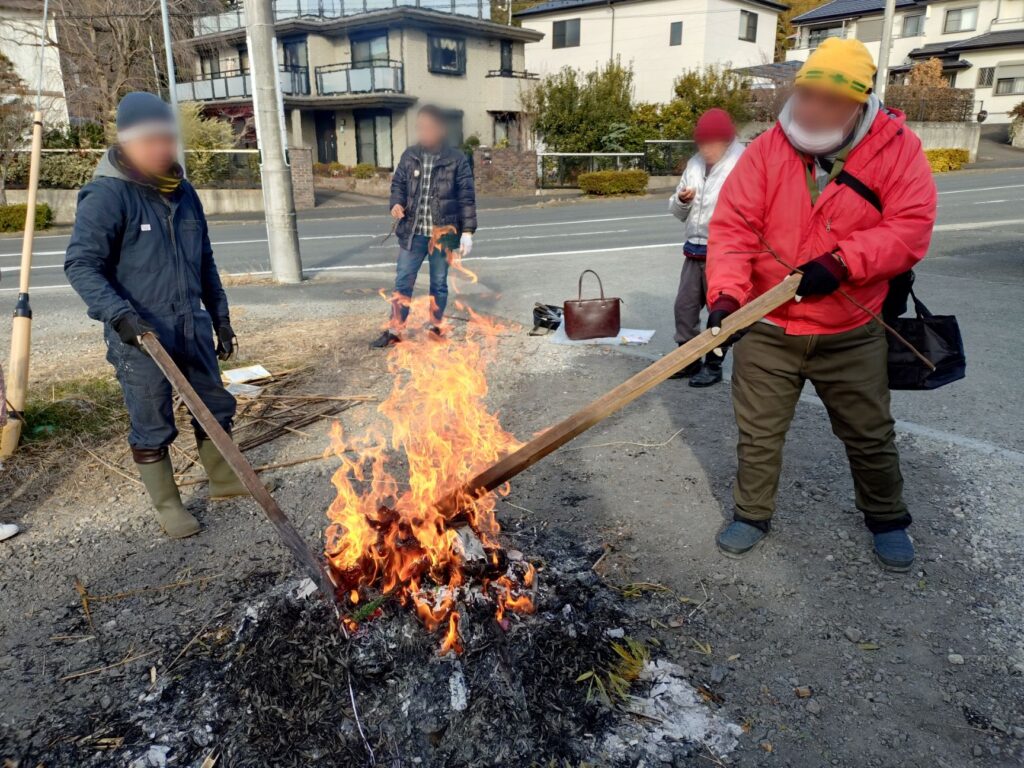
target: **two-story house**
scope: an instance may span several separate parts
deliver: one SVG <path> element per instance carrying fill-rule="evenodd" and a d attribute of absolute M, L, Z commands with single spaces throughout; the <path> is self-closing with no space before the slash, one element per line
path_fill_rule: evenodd
<path fill-rule="evenodd" d="M 416 103 L 434 103 L 448 111 L 454 141 L 475 135 L 484 144 L 521 143 L 525 129 L 520 116 L 520 88 L 530 76 L 525 70 L 524 43 L 541 39 L 541 34 L 489 21 L 489 3 L 482 0 L 434 0 L 411 6 L 397 4 L 399 0 L 278 0 L 275 4 L 277 51 L 284 116 L 290 146 L 312 147 L 317 162 L 366 163 L 389 169 L 412 140 L 412 117 Z M 222 14 L 198 19 L 191 45 L 196 54 L 194 71 L 190 76 L 179 73 L 176 90 L 179 100 L 202 100 L 209 112 L 221 111 L 236 118 L 252 113 L 252 94 L 243 10 L 238 6 Z"/>
<path fill-rule="evenodd" d="M 1008 122 L 1007 112 L 1024 100 L 1024 0 L 896 0 L 896 14 L 889 72 L 890 82 L 901 82 L 914 63 L 934 57 L 942 61 L 944 74 L 954 87 L 974 89 L 977 110 L 987 110 L 989 122 Z M 803 60 L 824 39 L 831 36 L 853 37 L 862 41 L 877 59 L 880 46 L 884 0 L 834 0 L 795 18 L 795 47 L 787 52 L 787 60 Z"/>
<path fill-rule="evenodd" d="M 516 14 L 524 29 L 544 35 L 544 39 L 526 45 L 526 67 L 543 75 L 554 73 L 565 67 L 588 71 L 615 59 L 633 68 L 636 98 L 646 102 L 662 103 L 672 99 L 674 82 L 684 70 L 715 64 L 737 68 L 773 61 L 778 14 L 788 6 L 773 0 L 550 0 Z"/>

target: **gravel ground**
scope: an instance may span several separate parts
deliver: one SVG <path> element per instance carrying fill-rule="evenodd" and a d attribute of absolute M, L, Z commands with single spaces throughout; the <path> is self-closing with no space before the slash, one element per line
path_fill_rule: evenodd
<path fill-rule="evenodd" d="M 609 551 L 597 568 L 607 582 L 679 604 L 677 620 L 662 622 L 660 654 L 716 693 L 709 706 L 745 731 L 729 754 L 700 753 L 678 764 L 760 766 L 1024 766 L 1024 538 L 1019 525 L 1024 467 L 1015 454 L 989 455 L 919 437 L 900 440 L 920 559 L 913 574 L 899 576 L 880 572 L 870 555 L 869 539 L 852 504 L 852 489 L 841 446 L 831 435 L 824 412 L 812 398 L 801 404 L 790 434 L 775 533 L 751 558 L 736 562 L 718 556 L 712 538 L 728 513 L 735 438 L 727 385 L 701 392 L 671 380 L 519 477 L 499 510 L 516 529 L 557 529 L 579 539 L 582 548 Z M 105 712 L 137 700 L 157 679 L 188 674 L 200 651 L 215 645 L 231 611 L 296 576 L 291 560 L 254 504 L 243 502 L 208 505 L 201 487 L 190 489 L 186 502 L 205 525 L 202 535 L 177 543 L 161 537 L 138 484 L 99 469 L 85 456 L 68 456 L 59 483 L 41 481 L 0 514 L 25 526 L 25 533 L 0 547 L 0 667 L 5 693 L 0 706 L 0 758 L 12 759 L 70 736 L 51 724 L 76 718 L 99 725 Z M 516 327 L 503 339 L 489 397 L 508 428 L 525 439 L 644 366 L 644 358 L 615 351 L 559 347 Z M 384 356 L 364 348 L 379 324 L 379 299 L 350 297 L 348 317 L 336 318 L 328 305 L 239 307 L 237 326 L 244 344 L 317 361 L 320 393 L 385 392 Z M 326 460 L 273 471 L 276 497 L 309 541 L 319 541 L 333 490 L 328 481 L 336 463 Z M 291 435 L 250 453 L 256 465 L 315 454 L 326 445 L 326 426 L 310 437 Z M 72 371 L 102 367 L 98 343 L 91 339 L 65 361 Z M 90 628 L 74 585 L 77 577 L 93 596 L 150 588 L 127 598 L 92 602 Z M 360 406 L 341 415 L 347 433 L 358 433 L 374 419 L 373 406 Z M 113 751 L 148 748 L 145 729 L 128 734 Z M 125 661 L 129 662 L 71 679 L 61 678 Z M 197 578 L 178 589 L 153 588 Z M 257 334 L 272 323 L 275 334 Z"/>

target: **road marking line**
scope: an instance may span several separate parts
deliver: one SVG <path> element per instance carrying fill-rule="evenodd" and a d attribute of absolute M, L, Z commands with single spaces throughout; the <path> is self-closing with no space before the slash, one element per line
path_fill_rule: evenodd
<path fill-rule="evenodd" d="M 581 233 L 555 233 L 557 234 L 529 235 L 500 238 L 489 238 L 485 236 L 479 238 L 479 242 L 487 244 L 498 242 L 541 239 L 546 240 L 555 238 L 574 237 L 582 237 Z M 589 231 L 584 234 L 589 235 L 599 235 L 617 233 L 627 233 L 633 231 L 629 229 L 618 229 L 614 230 L 605 230 Z M 369 249 L 391 249 L 395 246 L 391 244 L 370 245 Z"/>
<path fill-rule="evenodd" d="M 1004 459 L 1024 464 L 1024 452 L 979 439 L 901 419 L 895 419 L 895 426 L 897 433 L 903 433 L 930 440 L 947 443 L 983 454 L 999 456 Z M 824 403 L 814 392 L 800 394 L 799 401 L 825 409 Z"/>
<path fill-rule="evenodd" d="M 567 256 L 656 249 L 661 248 L 681 248 L 683 243 L 677 242 L 633 246 L 578 250 L 505 255 L 499 256 L 472 256 L 462 260 L 463 263 L 473 261 L 490 261 L 513 260 L 547 257 Z M 372 263 L 355 265 L 339 265 L 320 267 L 308 267 L 303 269 L 303 273 L 319 273 L 323 272 L 386 269 L 394 268 L 395 262 L 390 260 L 385 262 Z M 271 274 L 270 270 L 229 273 L 223 273 L 223 277 L 257 277 Z"/>
<path fill-rule="evenodd" d="M 1014 226 L 1024 224 L 1024 219 L 1008 219 L 1004 220 L 999 220 L 969 223 L 936 225 L 933 229 L 934 232 L 949 231 L 964 231 L 1009 226 Z"/>
<path fill-rule="evenodd" d="M 46 286 L 36 286 L 31 289 L 30 294 L 33 295 L 41 292 L 56 291 L 72 291 L 71 285 L 48 285 Z M 19 293 L 19 288 L 0 288 L 0 293 Z"/>
<path fill-rule="evenodd" d="M 1010 185 L 1006 185 L 996 186 L 977 188 L 957 190 L 953 190 L 938 192 L 938 195 L 962 194 L 996 190 L 1019 188 L 1024 187 L 1024 184 L 1012 184 Z"/>

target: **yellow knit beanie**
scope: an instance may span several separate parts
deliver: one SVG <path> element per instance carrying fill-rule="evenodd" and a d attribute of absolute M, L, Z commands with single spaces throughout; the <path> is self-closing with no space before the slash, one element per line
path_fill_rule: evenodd
<path fill-rule="evenodd" d="M 808 86 L 830 90 L 862 103 L 866 102 L 871 91 L 876 67 L 871 55 L 860 40 L 830 37 L 826 39 L 812 52 L 795 77 L 795 84 L 799 86 Z"/>

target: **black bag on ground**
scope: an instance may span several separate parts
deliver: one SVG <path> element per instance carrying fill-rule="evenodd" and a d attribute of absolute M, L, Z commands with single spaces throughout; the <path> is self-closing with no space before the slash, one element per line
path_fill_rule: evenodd
<path fill-rule="evenodd" d="M 933 315 L 916 296 L 908 283 L 907 292 L 915 307 L 916 317 L 886 317 L 887 322 L 903 337 L 935 365 L 935 371 L 930 370 L 901 342 L 892 335 L 888 334 L 888 366 L 889 388 L 893 390 L 933 390 L 965 377 L 966 363 L 964 346 L 956 317 L 951 315 Z"/>
<path fill-rule="evenodd" d="M 535 303 L 533 311 L 533 328 L 530 332 L 530 335 L 545 335 L 550 332 L 558 329 L 562 321 L 563 312 L 562 307 L 540 303 Z"/>

